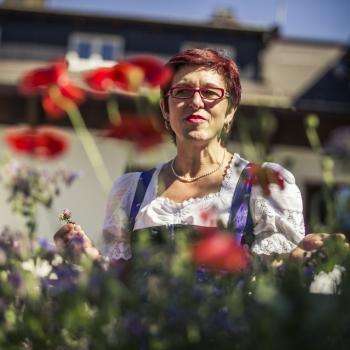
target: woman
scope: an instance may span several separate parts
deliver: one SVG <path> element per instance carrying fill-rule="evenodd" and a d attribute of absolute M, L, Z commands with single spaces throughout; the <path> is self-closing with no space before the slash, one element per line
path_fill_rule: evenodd
<path fill-rule="evenodd" d="M 149 227 L 168 226 L 171 233 L 174 225 L 213 226 L 217 225 L 217 220 L 210 220 L 204 213 L 210 211 L 215 214 L 222 224 L 238 233 L 242 242 L 248 242 L 253 253 L 266 255 L 291 253 L 292 258 L 302 256 L 305 249 L 314 249 L 322 244 L 324 236 L 312 235 L 304 239 L 304 227 L 301 194 L 295 183 L 293 175 L 278 164 L 266 163 L 262 165 L 279 173 L 284 182 L 284 190 L 275 185 L 270 186 L 270 195 L 266 197 L 259 186 L 246 186 L 245 175 L 249 174 L 249 162 L 240 157 L 237 153 L 232 154 L 226 149 L 225 142 L 241 98 L 241 87 L 237 66 L 232 60 L 214 50 L 208 49 L 193 49 L 175 55 L 167 64 L 175 72 L 170 84 L 162 88 L 162 98 L 160 104 L 166 127 L 173 137 L 177 150 L 177 156 L 165 164 L 161 164 L 151 171 L 144 173 L 127 173 L 115 181 L 109 197 L 103 231 L 107 242 L 104 253 L 111 261 L 128 260 L 132 257 L 130 243 L 131 237 L 127 232 Z M 87 253 L 97 259 L 100 254 L 79 226 L 65 225 L 55 236 L 55 240 L 67 243 L 75 234 L 83 237 Z"/>

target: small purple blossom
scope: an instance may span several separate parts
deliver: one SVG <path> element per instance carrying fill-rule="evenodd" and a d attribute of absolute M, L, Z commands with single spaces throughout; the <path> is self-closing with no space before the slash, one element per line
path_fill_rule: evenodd
<path fill-rule="evenodd" d="M 310 265 L 311 266 L 306 266 L 304 269 L 304 275 L 307 277 L 313 277 L 315 274 L 315 267 Z"/>
<path fill-rule="evenodd" d="M 240 279 L 237 283 L 236 288 L 241 289 L 245 286 L 246 282 L 244 279 Z"/>
<path fill-rule="evenodd" d="M 39 238 L 38 241 L 39 244 L 42 249 L 50 251 L 53 250 L 53 245 L 45 238 Z"/>
<path fill-rule="evenodd" d="M 13 287 L 17 289 L 19 288 L 22 282 L 22 279 L 20 275 L 17 271 L 13 271 L 9 274 L 8 279 L 8 280 Z"/>
<path fill-rule="evenodd" d="M 64 175 L 64 180 L 67 186 L 69 186 L 77 179 L 83 175 L 83 172 L 81 171 L 73 171 Z"/>
<path fill-rule="evenodd" d="M 203 267 L 200 267 L 196 269 L 196 278 L 197 282 L 202 283 L 207 282 L 209 277 L 208 273 L 208 269 Z"/>
<path fill-rule="evenodd" d="M 223 288 L 221 288 L 217 286 L 212 286 L 212 292 L 213 296 L 220 297 L 222 297 L 224 295 L 224 291 Z"/>
<path fill-rule="evenodd" d="M 101 291 L 104 281 L 101 271 L 93 271 L 90 277 L 89 284 L 89 291 L 90 293 L 93 297 L 98 298 L 100 295 Z"/>
<path fill-rule="evenodd" d="M 54 272 L 58 278 L 54 280 L 47 280 L 46 282 L 49 286 L 50 291 L 52 294 L 56 294 L 60 292 L 73 292 L 76 288 L 77 279 L 79 275 L 78 271 L 73 268 L 73 267 L 69 265 L 62 264 L 54 268 Z"/>
<path fill-rule="evenodd" d="M 221 331 L 233 333 L 235 332 L 236 328 L 233 321 L 230 317 L 228 310 L 228 308 L 224 306 L 217 310 L 212 314 L 209 317 L 208 321 L 209 329 L 212 331 Z"/>

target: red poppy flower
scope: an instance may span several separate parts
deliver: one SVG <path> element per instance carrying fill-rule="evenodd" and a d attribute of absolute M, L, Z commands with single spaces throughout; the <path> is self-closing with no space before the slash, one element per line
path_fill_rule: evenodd
<path fill-rule="evenodd" d="M 260 186 L 265 196 L 270 196 L 270 187 L 269 189 L 270 184 L 277 184 L 282 191 L 285 185 L 283 176 L 280 173 L 280 172 L 269 167 L 256 164 L 251 164 L 248 168 L 249 175 L 247 181 L 248 183 L 254 186 Z"/>
<path fill-rule="evenodd" d="M 129 59 L 128 62 L 142 69 L 144 73 L 144 79 L 146 84 L 152 87 L 161 86 L 167 84 L 172 77 L 172 72 L 170 68 L 165 66 L 162 61 L 152 56 L 145 55 L 141 56 L 134 57 Z"/>
<path fill-rule="evenodd" d="M 123 117 L 120 124 L 111 126 L 104 134 L 104 136 L 125 140 L 132 142 L 140 149 L 143 150 L 148 149 L 156 145 L 160 144 L 163 140 L 163 134 L 162 132 L 151 118 L 141 117 L 143 118 L 127 116 L 129 117 Z"/>
<path fill-rule="evenodd" d="M 105 91 L 107 92 L 116 89 L 135 92 L 142 83 L 144 79 L 144 74 L 141 68 L 127 62 L 120 62 L 112 67 L 108 68 L 103 67 L 95 70 L 92 72 L 85 75 L 85 80 L 88 85 L 92 88 L 99 91 Z"/>
<path fill-rule="evenodd" d="M 99 91 L 110 91 L 114 89 L 118 90 L 122 90 L 126 92 L 138 92 L 143 87 L 155 87 L 160 86 L 168 82 L 172 75 L 170 69 L 163 64 L 158 58 L 151 56 L 138 56 L 125 60 L 121 61 L 112 67 L 108 68 L 100 68 L 89 73 L 85 77 L 86 83 L 92 88 Z"/>
<path fill-rule="evenodd" d="M 43 127 L 32 128 L 28 127 L 29 128 L 18 128 L 7 131 L 5 135 L 5 140 L 12 150 L 20 154 L 29 155 L 35 157 L 47 159 L 53 159 L 63 154 L 68 149 L 68 141 L 62 132 L 53 128 Z"/>
<path fill-rule="evenodd" d="M 206 234 L 202 233 L 203 237 L 192 247 L 192 257 L 194 262 L 198 265 L 204 266 L 215 271 L 223 271 L 236 272 L 244 270 L 249 266 L 249 257 L 246 251 L 239 245 L 235 241 L 231 234 L 220 231 L 216 229 L 217 230 L 208 230 Z"/>
<path fill-rule="evenodd" d="M 41 93 L 43 96 L 42 105 L 47 114 L 52 117 L 61 117 L 65 112 L 48 94 L 50 87 L 55 86 L 58 88 L 61 95 L 70 100 L 76 104 L 79 104 L 83 102 L 85 98 L 84 92 L 74 84 L 68 74 L 67 67 L 67 63 L 62 60 L 54 62 L 50 65 L 48 67 L 36 69 L 26 74 L 22 79 L 19 86 L 20 91 L 24 94 L 32 94 Z"/>

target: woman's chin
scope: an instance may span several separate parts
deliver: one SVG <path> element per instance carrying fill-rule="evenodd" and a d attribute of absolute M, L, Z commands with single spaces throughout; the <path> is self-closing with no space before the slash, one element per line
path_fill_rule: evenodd
<path fill-rule="evenodd" d="M 202 130 L 194 130 L 192 131 L 191 131 L 185 135 L 184 134 L 184 139 L 189 140 L 201 142 L 207 142 L 214 138 L 214 136 Z"/>

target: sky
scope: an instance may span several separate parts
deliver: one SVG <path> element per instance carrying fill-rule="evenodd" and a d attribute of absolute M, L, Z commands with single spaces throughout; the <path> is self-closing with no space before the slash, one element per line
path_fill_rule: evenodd
<path fill-rule="evenodd" d="M 222 7 L 231 9 L 239 22 L 251 25 L 267 26 L 279 23 L 281 36 L 292 38 L 302 38 L 345 43 L 350 45 L 350 0 L 122 0 L 46 0 L 49 7 L 56 9 L 65 9 L 88 12 L 112 14 L 130 17 L 137 17 L 178 21 L 179 20 L 193 22 L 205 22 L 209 20 L 215 8 Z"/>

